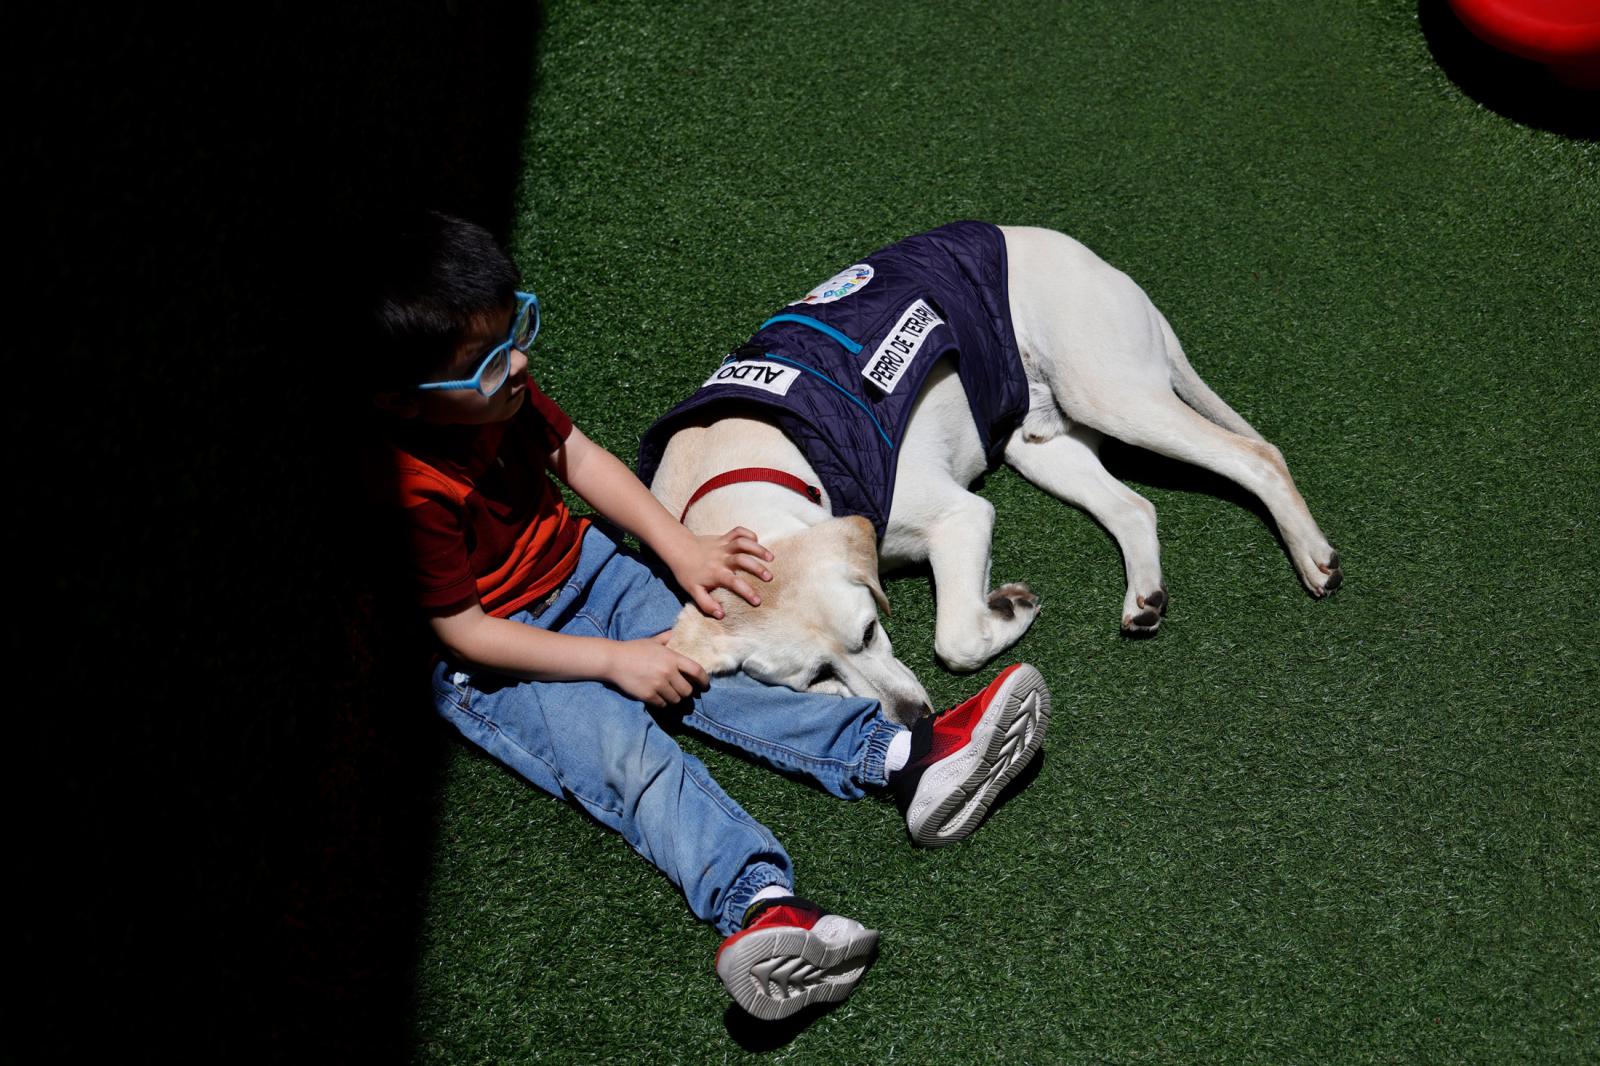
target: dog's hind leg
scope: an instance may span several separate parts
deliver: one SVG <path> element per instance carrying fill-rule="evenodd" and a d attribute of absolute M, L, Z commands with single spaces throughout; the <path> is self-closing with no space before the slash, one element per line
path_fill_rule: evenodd
<path fill-rule="evenodd" d="M 1226 430 L 1190 407 L 1172 392 L 1163 391 L 1122 396 L 1123 404 L 1106 395 L 1101 398 L 1101 412 L 1112 425 L 1096 426 L 1128 443 L 1208 469 L 1232 480 L 1259 497 L 1271 513 L 1304 586 L 1317 598 L 1325 596 L 1339 587 L 1343 579 L 1339 557 L 1320 530 L 1293 481 L 1279 450 L 1267 441 Z"/>
<path fill-rule="evenodd" d="M 935 651 L 942 662 L 955 671 L 972 671 L 1021 638 L 1036 617 L 1039 601 L 1024 584 L 1008 584 L 992 591 L 988 590 L 994 510 L 991 504 L 952 482 L 936 496 L 927 495 L 919 502 L 929 519 L 925 524 L 927 557 L 933 573 L 936 601 Z"/>
<path fill-rule="evenodd" d="M 1316 597 L 1328 594 L 1342 582 L 1338 557 L 1316 525 L 1288 473 L 1280 453 L 1202 382 L 1189 364 L 1169 324 L 1137 284 L 1077 242 L 1055 231 L 1007 226 L 1008 279 L 1014 329 L 1030 381 L 1046 387 L 1069 420 L 1134 445 L 1199 465 L 1234 480 L 1260 497 L 1273 515 L 1303 583 Z M 1037 401 L 1029 419 L 1050 415 Z"/>
<path fill-rule="evenodd" d="M 1102 434 L 1082 426 L 1074 426 L 1064 435 L 1042 440 L 1029 438 L 1025 427 L 1014 432 L 1006 445 L 1005 460 L 1026 479 L 1057 498 L 1084 509 L 1114 537 L 1123 555 L 1128 581 L 1120 626 L 1125 633 L 1137 636 L 1154 635 L 1167 604 L 1166 586 L 1162 580 L 1155 506 L 1112 476 L 1103 466 L 1098 455 Z"/>

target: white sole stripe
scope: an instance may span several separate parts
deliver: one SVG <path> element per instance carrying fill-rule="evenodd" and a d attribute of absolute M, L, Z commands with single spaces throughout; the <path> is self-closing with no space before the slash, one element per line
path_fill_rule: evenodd
<path fill-rule="evenodd" d="M 1050 693 L 1041 675 L 1030 665 L 1019 666 L 996 695 L 967 748 L 926 771 L 907 814 L 907 824 L 914 841 L 925 846 L 937 846 L 961 840 L 978 825 L 996 797 L 1041 749 L 1050 714 Z"/>

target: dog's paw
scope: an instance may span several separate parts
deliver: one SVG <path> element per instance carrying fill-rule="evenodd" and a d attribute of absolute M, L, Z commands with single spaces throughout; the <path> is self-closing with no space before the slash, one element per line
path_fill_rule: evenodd
<path fill-rule="evenodd" d="M 977 669 L 1021 638 L 1035 620 L 1040 609 L 1040 600 L 1026 585 L 1012 582 L 989 593 L 975 617 L 962 619 L 958 624 L 947 624 L 936 632 L 935 649 L 939 660 L 954 672 L 967 672 Z"/>
<path fill-rule="evenodd" d="M 1147 594 L 1135 596 L 1134 609 L 1123 616 L 1121 627 L 1124 634 L 1133 637 L 1151 637 L 1157 633 L 1161 618 L 1166 614 L 1168 596 L 1164 582 L 1159 589 Z"/>
<path fill-rule="evenodd" d="M 1013 620 L 1019 612 L 1026 614 L 1039 610 L 1039 598 L 1023 583 L 1010 583 L 993 590 L 987 598 L 986 603 L 990 611 L 1005 620 Z"/>
<path fill-rule="evenodd" d="M 1317 563 L 1318 575 L 1307 582 L 1308 589 L 1315 598 L 1324 598 L 1342 586 L 1343 578 L 1339 554 L 1336 550 L 1331 552 L 1329 560 L 1325 563 Z"/>

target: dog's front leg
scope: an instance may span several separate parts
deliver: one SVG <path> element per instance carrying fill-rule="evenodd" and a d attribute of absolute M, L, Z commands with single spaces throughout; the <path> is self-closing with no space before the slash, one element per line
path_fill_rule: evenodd
<path fill-rule="evenodd" d="M 1064 501 L 1084 509 L 1113 535 L 1124 557 L 1128 582 L 1121 618 L 1122 631 L 1133 636 L 1155 635 L 1167 602 L 1167 591 L 1162 576 L 1154 505 L 1113 477 L 1103 466 L 1098 455 L 1102 434 L 1082 426 L 1074 426 L 1066 434 L 1042 440 L 1028 438 L 1024 429 L 1017 430 L 1008 441 L 1005 454 L 1007 462 L 1032 483 Z"/>
<path fill-rule="evenodd" d="M 1021 638 L 1035 618 L 1040 604 L 1025 584 L 1010 584 L 988 591 L 994 509 L 988 502 L 952 484 L 930 511 L 931 520 L 926 527 L 928 557 L 935 583 L 936 607 L 936 654 L 951 670 L 972 671 Z"/>

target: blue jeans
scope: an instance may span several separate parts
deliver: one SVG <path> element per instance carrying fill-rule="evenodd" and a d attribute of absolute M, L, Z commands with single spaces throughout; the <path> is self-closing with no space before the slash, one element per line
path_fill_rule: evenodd
<path fill-rule="evenodd" d="M 773 884 L 793 889 L 792 861 L 779 842 L 725 793 L 698 759 L 684 752 L 641 703 L 600 681 L 519 681 L 499 675 L 469 673 L 442 661 L 432 675 L 436 708 L 471 741 L 550 794 L 575 801 L 666 874 L 683 891 L 694 913 L 726 934 L 737 930 L 754 893 Z M 681 720 L 687 727 L 742 750 L 782 770 L 808 777 L 833 794 L 851 800 L 886 781 L 884 765 L 888 744 L 901 727 L 885 716 L 875 700 L 798 692 L 733 674 L 715 677 Z M 550 631 L 620 640 L 643 639 L 671 628 L 681 604 L 662 579 L 595 527 L 586 532 L 577 568 L 548 607 L 514 615 L 512 620 Z"/>

